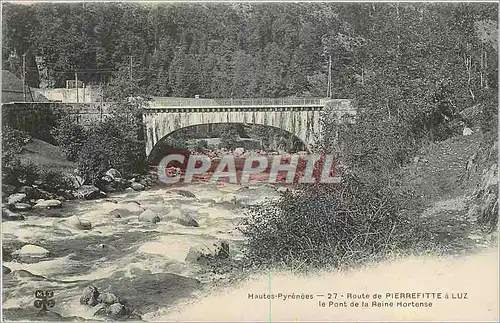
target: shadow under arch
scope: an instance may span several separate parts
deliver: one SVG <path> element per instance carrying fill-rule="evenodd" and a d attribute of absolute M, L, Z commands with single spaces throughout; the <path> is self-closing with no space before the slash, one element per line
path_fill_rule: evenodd
<path fill-rule="evenodd" d="M 292 138 L 302 146 L 303 150 L 310 154 L 311 151 L 309 146 L 300 138 L 291 132 L 282 128 L 273 126 L 265 125 L 258 123 L 227 122 L 221 122 L 219 123 L 205 123 L 195 124 L 180 128 L 173 131 L 163 136 L 154 146 L 150 153 L 147 157 L 147 161 L 149 165 L 154 165 L 158 164 L 165 155 L 169 153 L 177 153 L 182 149 L 171 146 L 167 144 L 167 139 L 172 137 L 188 129 L 206 125 L 208 126 L 213 125 L 228 125 L 259 126 L 265 128 L 269 128 L 274 129 L 286 134 L 290 138 Z"/>

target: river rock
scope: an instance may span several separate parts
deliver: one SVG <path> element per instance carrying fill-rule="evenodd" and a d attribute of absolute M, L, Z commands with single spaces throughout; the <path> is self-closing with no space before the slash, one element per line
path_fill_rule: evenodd
<path fill-rule="evenodd" d="M 15 211 L 27 211 L 31 209 L 31 205 L 26 203 L 15 203 L 13 207 Z"/>
<path fill-rule="evenodd" d="M 103 303 L 107 305 L 110 305 L 115 303 L 119 303 L 119 298 L 115 295 L 111 293 L 107 292 L 103 293 L 102 293 L 98 296 L 97 300 L 99 303 Z"/>
<path fill-rule="evenodd" d="M 143 191 L 145 188 L 146 187 L 142 184 L 136 182 L 132 182 L 131 184 L 131 188 L 135 191 Z"/>
<path fill-rule="evenodd" d="M 6 208 L 2 208 L 2 221 L 18 221 L 25 220 L 25 217 Z"/>
<path fill-rule="evenodd" d="M 77 216 L 73 216 L 69 218 L 68 218 L 67 222 L 69 225 L 70 226 L 76 229 L 85 230 L 90 230 L 91 228 L 92 227 L 90 222 L 86 220 L 82 220 Z"/>
<path fill-rule="evenodd" d="M 109 212 L 109 214 L 115 216 L 113 217 L 120 218 L 130 216 L 136 216 L 140 214 L 146 210 L 140 206 L 136 203 L 128 202 L 129 203 L 122 204 L 118 204 L 118 207 Z"/>
<path fill-rule="evenodd" d="M 3 265 L 2 264 L 3 274 L 4 275 L 11 273 L 11 269 Z"/>
<path fill-rule="evenodd" d="M 204 245 L 200 245 L 191 247 L 185 259 L 186 262 L 190 262 L 195 263 L 202 261 L 206 259 L 224 259 L 229 258 L 229 246 L 228 242 L 224 241 L 218 241 L 214 243 L 213 248 L 209 248 Z"/>
<path fill-rule="evenodd" d="M 12 273 L 12 275 L 17 277 L 20 278 L 28 278 L 31 280 L 39 281 L 43 281 L 47 280 L 47 278 L 41 275 L 34 274 L 27 270 L 21 269 L 17 269 L 19 270 L 14 270 Z"/>
<path fill-rule="evenodd" d="M 84 230 L 90 230 L 92 227 L 91 223 L 89 222 L 91 221 L 85 220 L 81 220 L 81 229 Z"/>
<path fill-rule="evenodd" d="M 112 193 L 117 191 L 117 189 L 113 187 L 114 186 L 107 184 L 109 185 L 105 185 L 102 187 L 102 191 L 106 193 Z"/>
<path fill-rule="evenodd" d="M 115 304 L 111 304 L 107 309 L 107 314 L 111 316 L 113 318 L 121 317 L 127 315 L 127 310 L 125 306 L 119 303 L 113 303 Z"/>
<path fill-rule="evenodd" d="M 98 188 L 92 185 L 82 185 L 75 193 L 76 197 L 80 199 L 84 199 L 88 200 L 106 197 L 106 194 L 98 189 Z"/>
<path fill-rule="evenodd" d="M 30 186 L 22 186 L 22 187 L 18 189 L 18 193 L 21 193 L 26 194 L 27 199 L 36 199 L 40 197 L 40 193 L 38 189 Z"/>
<path fill-rule="evenodd" d="M 199 225 L 198 223 L 195 219 L 193 215 L 195 213 L 191 212 L 189 213 L 183 213 L 182 217 L 180 217 L 175 221 L 179 224 L 184 226 L 193 227 L 199 227 Z"/>
<path fill-rule="evenodd" d="M 68 180 L 68 181 L 74 189 L 76 189 L 80 188 L 83 184 L 84 183 L 84 179 L 80 176 L 75 174 L 65 174 L 65 176 Z"/>
<path fill-rule="evenodd" d="M 279 193 L 283 194 L 287 192 L 288 190 L 288 188 L 281 186 L 279 187 L 275 190 Z"/>
<path fill-rule="evenodd" d="M 44 209 L 57 208 L 62 207 L 62 203 L 60 200 L 56 200 L 55 199 L 51 200 L 46 200 L 38 201 L 33 207 L 33 208 L 38 209 Z"/>
<path fill-rule="evenodd" d="M 81 297 L 80 298 L 80 304 L 85 305 L 94 306 L 99 303 L 98 302 L 99 293 L 98 289 L 94 286 L 87 286 L 82 293 Z"/>
<path fill-rule="evenodd" d="M 164 215 L 168 214 L 171 210 L 171 206 L 167 204 L 166 205 L 162 203 L 163 204 L 149 204 L 145 206 L 148 209 L 160 215 Z"/>
<path fill-rule="evenodd" d="M 202 203 L 215 203 L 215 200 L 213 198 L 209 198 L 203 197 L 199 199 L 199 202 Z"/>
<path fill-rule="evenodd" d="M 184 226 L 195 227 L 199 227 L 198 223 L 194 218 L 192 214 L 194 212 L 188 213 L 188 211 L 184 211 L 184 212 L 179 209 L 173 209 L 173 210 L 169 212 L 165 219 Z"/>
<path fill-rule="evenodd" d="M 238 157 L 244 154 L 245 150 L 243 147 L 239 147 L 234 150 L 234 154 L 237 158 Z"/>
<path fill-rule="evenodd" d="M 142 222 L 147 222 L 156 223 L 160 221 L 161 220 L 159 216 L 157 214 L 150 210 L 146 210 L 140 214 L 138 218 L 139 221 Z"/>
<path fill-rule="evenodd" d="M 141 205 L 141 203 L 136 200 L 123 200 L 125 201 L 120 201 L 119 204 L 124 204 L 133 203 L 139 205 Z"/>
<path fill-rule="evenodd" d="M 237 201 L 237 199 L 235 195 L 233 194 L 226 194 L 222 196 L 220 200 L 220 203 L 224 203 L 235 204 Z"/>
<path fill-rule="evenodd" d="M 128 209 L 124 208 L 120 208 L 109 211 L 109 215 L 110 215 L 116 218 L 121 218 L 126 217 L 132 215 L 132 214 Z"/>
<path fill-rule="evenodd" d="M 110 168 L 105 174 L 105 175 L 110 177 L 114 180 L 117 180 L 122 179 L 122 176 L 119 171 L 113 168 Z"/>
<path fill-rule="evenodd" d="M 178 189 L 176 190 L 172 190 L 171 192 L 175 193 L 182 196 L 190 198 L 196 198 L 196 195 L 193 193 L 189 191 L 185 190 Z"/>
<path fill-rule="evenodd" d="M 14 185 L 10 185 L 8 184 L 2 183 L 2 199 L 3 199 L 16 192 L 16 188 Z"/>
<path fill-rule="evenodd" d="M 7 200 L 8 200 L 8 204 L 12 204 L 24 202 L 26 200 L 27 196 L 26 194 L 22 193 L 14 193 L 9 196 Z"/>
<path fill-rule="evenodd" d="M 19 256 L 26 257 L 33 257 L 40 258 L 45 257 L 49 254 L 48 250 L 42 247 L 34 245 L 28 244 L 29 245 L 25 245 L 18 251 Z"/>
<path fill-rule="evenodd" d="M 220 240 L 216 242 L 213 244 L 215 252 L 218 258 L 229 258 L 229 244 L 227 241 L 223 240 Z"/>

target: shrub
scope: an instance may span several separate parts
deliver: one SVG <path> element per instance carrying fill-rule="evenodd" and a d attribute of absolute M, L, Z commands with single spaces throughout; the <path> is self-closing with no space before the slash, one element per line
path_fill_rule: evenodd
<path fill-rule="evenodd" d="M 77 156 L 79 167 L 83 175 L 92 182 L 96 182 L 104 172 L 110 168 L 116 168 L 123 174 L 137 173 L 145 170 L 145 155 L 143 142 L 137 139 L 135 135 L 134 128 L 123 122 L 118 118 L 110 118 L 105 121 L 95 126 L 90 130 L 87 138 Z"/>
<path fill-rule="evenodd" d="M 39 171 L 37 165 L 32 162 L 23 163 L 18 160 L 17 162 L 6 165 L 3 165 L 2 174 L 3 179 L 3 183 L 16 186 L 29 185 L 27 186 L 33 185 L 35 181 L 39 179 Z"/>
<path fill-rule="evenodd" d="M 302 264 L 305 268 L 356 264 L 377 256 L 383 256 L 393 251 L 410 249 L 425 242 L 424 231 L 419 230 L 418 220 L 415 216 L 418 202 L 407 197 L 412 196 L 391 184 L 383 188 L 377 183 L 365 182 L 353 175 L 345 175 L 341 186 L 317 186 L 303 190 L 297 193 L 288 193 L 277 202 L 268 203 L 260 206 L 252 206 L 247 211 L 248 218 L 241 229 L 247 239 L 246 258 L 253 264 L 264 266 L 274 266 L 278 264 L 295 267 Z"/>
<path fill-rule="evenodd" d="M 39 178 L 42 183 L 42 188 L 47 191 L 52 192 L 56 192 L 61 189 L 66 190 L 71 189 L 73 186 L 70 180 L 63 174 L 59 171 L 47 169 L 41 169 L 40 172 Z"/>
<path fill-rule="evenodd" d="M 57 143 L 61 148 L 65 155 L 68 160 L 72 161 L 76 161 L 79 152 L 82 148 L 87 138 L 88 134 L 84 127 L 74 122 L 69 116 L 64 116 L 66 117 L 61 118 L 57 126 L 53 129 L 52 134 L 56 140 Z"/>
<path fill-rule="evenodd" d="M 207 149 L 208 147 L 208 142 L 205 140 L 201 140 L 197 141 L 196 145 L 196 149 L 200 151 L 204 149 Z"/>
<path fill-rule="evenodd" d="M 30 138 L 24 133 L 7 126 L 3 126 L 2 135 L 2 180 L 3 184 L 18 186 L 26 182 L 29 184 L 35 181 L 37 176 L 37 172 L 36 165 L 31 163 L 25 164 L 21 163 L 19 156 L 27 139 Z"/>

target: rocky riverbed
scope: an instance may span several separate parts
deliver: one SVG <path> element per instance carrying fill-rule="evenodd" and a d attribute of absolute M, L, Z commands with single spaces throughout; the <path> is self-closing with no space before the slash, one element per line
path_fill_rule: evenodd
<path fill-rule="evenodd" d="M 258 184 L 250 186 L 199 183 L 175 187 L 158 187 L 144 191 L 131 191 L 109 194 L 101 199 L 63 201 L 62 206 L 49 210 L 35 209 L 17 212 L 24 216 L 24 220 L 3 222 L 3 316 L 8 320 L 124 319 L 147 320 L 159 311 L 163 313 L 175 304 L 196 296 L 204 287 L 215 279 L 225 279 L 224 275 L 208 274 L 199 260 L 205 256 L 211 256 L 236 259 L 240 258 L 244 239 L 237 227 L 243 218 L 245 205 L 258 204 L 265 200 L 279 197 L 280 193 L 270 184 Z M 55 306 L 47 313 L 40 312 L 34 305 L 36 290 L 54 290 Z"/>

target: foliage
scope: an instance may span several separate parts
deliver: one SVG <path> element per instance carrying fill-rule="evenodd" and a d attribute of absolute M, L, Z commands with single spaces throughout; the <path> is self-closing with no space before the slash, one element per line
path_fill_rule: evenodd
<path fill-rule="evenodd" d="M 418 199 L 411 199 L 409 194 L 395 185 L 388 185 L 382 188 L 377 182 L 370 182 L 353 175 L 345 175 L 341 187 L 316 186 L 294 193 L 288 193 L 278 201 L 250 208 L 247 212 L 248 218 L 242 229 L 248 240 L 246 251 L 248 260 L 255 264 L 266 266 L 279 265 L 305 268 L 328 266 L 340 266 L 357 263 L 393 252 L 424 247 L 426 240 L 425 233 L 420 230 L 416 215 L 419 204 Z"/>
<path fill-rule="evenodd" d="M 60 190 L 67 190 L 73 188 L 71 181 L 63 174 L 59 171 L 48 169 L 40 169 L 39 172 L 39 179 L 42 184 L 41 187 L 43 189 L 50 192 L 57 192 Z"/>
<path fill-rule="evenodd" d="M 105 121 L 91 128 L 81 150 L 78 154 L 77 159 L 79 165 L 79 169 L 87 180 L 93 183 L 99 179 L 102 174 L 110 168 L 115 168 L 125 175 L 139 172 L 145 170 L 145 158 L 144 154 L 143 143 L 135 137 L 133 132 L 130 131 L 131 124 L 123 121 L 123 119 L 112 117 Z"/>
<path fill-rule="evenodd" d="M 78 154 L 81 150 L 87 137 L 87 130 L 81 125 L 77 123 L 71 118 L 69 116 L 61 117 L 57 127 L 53 128 L 52 134 L 56 140 L 57 143 L 61 148 L 64 153 L 66 158 L 70 161 L 76 161 Z"/>
<path fill-rule="evenodd" d="M 198 142 L 197 140 L 196 146 L 197 150 L 198 150 L 202 151 L 201 150 L 209 148 L 208 147 L 208 142 L 205 140 L 199 140 Z"/>
<path fill-rule="evenodd" d="M 239 138 L 238 129 L 237 131 L 237 126 L 232 124 L 228 124 L 230 125 L 224 125 L 221 134 L 221 147 L 229 149 L 235 148 L 234 146 L 237 141 Z"/>
<path fill-rule="evenodd" d="M 4 124 L 2 132 L 2 183 L 16 186 L 20 184 L 22 181 L 27 179 L 31 182 L 32 176 L 33 165 L 23 165 L 20 160 L 19 156 L 28 137 L 23 133 Z"/>

